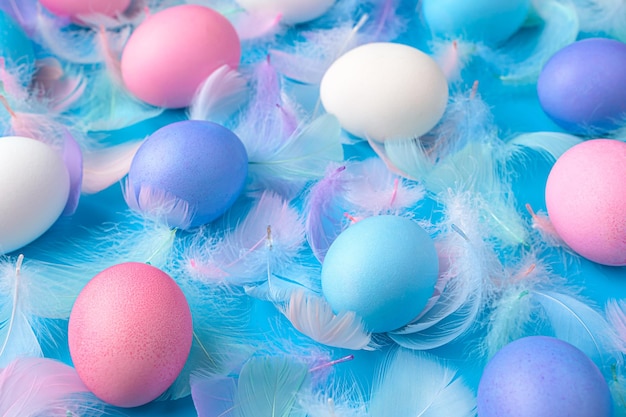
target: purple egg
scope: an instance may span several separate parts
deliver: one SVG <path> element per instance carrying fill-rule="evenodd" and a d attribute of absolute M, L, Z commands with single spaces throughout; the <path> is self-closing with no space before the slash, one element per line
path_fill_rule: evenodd
<path fill-rule="evenodd" d="M 600 134 L 614 129 L 626 123 L 626 48 L 626 44 L 615 40 L 603 38 L 590 38 L 573 43 L 553 55 L 544 67 L 538 81 L 537 90 L 540 103 L 544 111 L 553 121 L 566 130 L 578 134 Z"/>
<path fill-rule="evenodd" d="M 557 416 L 580 417 L 610 417 L 612 413 L 612 400 L 608 385 L 597 366 L 581 351 L 572 345 L 556 338 L 541 336 L 532 336 L 519 339 L 507 345 L 498 352 L 486 366 L 479 384 L 477 396 L 477 409 L 479 417 L 553 417 Z"/>
<path fill-rule="evenodd" d="M 125 196 L 130 207 L 146 214 L 154 216 L 173 227 L 187 229 L 211 222 L 220 216 L 231 207 L 242 191 L 245 185 L 248 171 L 248 159 L 245 147 L 237 136 L 230 130 L 220 125 L 204 121 L 183 121 L 170 124 L 154 132 L 139 148 L 131 164 Z"/>

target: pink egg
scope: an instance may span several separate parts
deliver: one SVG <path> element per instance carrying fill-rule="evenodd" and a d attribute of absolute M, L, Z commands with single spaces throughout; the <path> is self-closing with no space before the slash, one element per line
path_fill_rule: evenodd
<path fill-rule="evenodd" d="M 53 14 L 64 17 L 74 17 L 82 15 L 87 15 L 100 14 L 110 16 L 114 16 L 123 13 L 129 6 L 132 0 L 44 0 L 40 0 L 40 3 Z"/>
<path fill-rule="evenodd" d="M 184 366 L 190 351 L 193 331 L 190 309 L 184 295 L 173 279 L 162 271 L 147 264 L 130 262 L 113 266 L 99 273 L 82 290 L 73 307 L 70 317 L 68 335 L 71 358 L 81 379 L 90 390 L 103 401 L 121 407 L 135 407 L 152 401 L 164 392 L 175 380 Z"/>
<path fill-rule="evenodd" d="M 238 67 L 241 56 L 241 46 L 237 33 L 232 25 L 224 16 L 209 8 L 195 5 L 180 5 L 163 10 L 153 15 L 137 27 L 129 39 L 124 49 L 121 60 L 121 71 L 124 82 L 129 91 L 142 100 L 153 105 L 171 108 L 183 108 L 189 105 L 197 89 L 208 76 L 221 66 L 227 65 L 234 69 Z"/>
<path fill-rule="evenodd" d="M 576 252 L 587 259 L 604 265 L 619 266 L 626 266 L 626 143 L 615 140 L 597 139 L 583 142 L 571 148 L 558 159 L 550 172 L 546 187 L 546 202 L 549 218 L 560 237 Z"/>

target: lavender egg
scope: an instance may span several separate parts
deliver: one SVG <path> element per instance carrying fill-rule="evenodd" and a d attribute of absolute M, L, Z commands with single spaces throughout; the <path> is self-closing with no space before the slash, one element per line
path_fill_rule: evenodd
<path fill-rule="evenodd" d="M 221 125 L 210 122 L 189 120 L 170 124 L 156 131 L 141 145 L 133 159 L 128 176 L 125 197 L 130 207 L 140 212 L 153 216 L 173 227 L 187 229 L 211 222 L 228 210 L 236 200 L 245 186 L 248 169 L 248 157 L 244 145 L 234 133 Z"/>
<path fill-rule="evenodd" d="M 494 417 L 498 416 L 517 417 L 552 417 L 557 416 L 580 417 L 610 417 L 612 413 L 612 400 L 608 385 L 597 366 L 581 351 L 572 345 L 556 338 L 541 336 L 532 336 L 519 339 L 505 346 L 492 358 L 485 368 L 479 384 L 477 396 L 477 409 L 479 417 Z"/>
<path fill-rule="evenodd" d="M 537 85 L 537 92 L 541 106 L 547 115 L 557 124 L 567 131 L 577 134 L 599 134 L 613 130 L 626 122 L 626 52 L 626 44 L 615 40 L 603 38 L 591 38 L 575 42 L 562 49 L 550 58 L 542 70 Z"/>

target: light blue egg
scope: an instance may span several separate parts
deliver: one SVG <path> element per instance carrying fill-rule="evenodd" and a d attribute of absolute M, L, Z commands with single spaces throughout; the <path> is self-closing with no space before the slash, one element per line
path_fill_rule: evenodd
<path fill-rule="evenodd" d="M 460 38 L 471 41 L 483 42 L 490 45 L 501 43 L 518 31 L 526 19 L 530 6 L 530 0 L 423 0 L 422 5 L 423 17 L 434 36 L 453 39 Z"/>
<path fill-rule="evenodd" d="M 419 315 L 433 294 L 439 271 L 439 263 L 433 240 L 425 230 L 414 221 L 398 216 L 385 215 L 367 218 L 351 226 L 339 235 L 330 247 L 323 263 L 321 279 L 323 294 L 335 312 L 352 311 L 363 319 L 367 329 L 373 332 L 384 332 L 397 329 L 407 324 Z"/>
<path fill-rule="evenodd" d="M 34 48 L 32 42 L 21 27 L 7 14 L 0 9 L 0 57 L 4 58 L 7 68 L 11 69 L 19 67 L 23 69 L 23 77 L 22 82 L 28 83 L 35 68 L 35 57 Z"/>

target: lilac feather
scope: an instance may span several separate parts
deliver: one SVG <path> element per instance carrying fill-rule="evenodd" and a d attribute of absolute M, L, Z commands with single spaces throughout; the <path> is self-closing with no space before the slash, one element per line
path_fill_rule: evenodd
<path fill-rule="evenodd" d="M 212 121 L 218 123 L 222 123 L 227 120 L 238 108 L 242 106 L 247 88 L 246 80 L 241 77 L 240 73 L 226 65 L 224 65 L 215 70 L 211 74 L 198 88 L 187 111 L 189 120 L 199 120 Z"/>
<path fill-rule="evenodd" d="M 83 158 L 81 148 L 71 134 L 66 129 L 65 134 L 65 139 L 62 153 L 63 159 L 68 171 L 70 178 L 70 191 L 67 202 L 62 215 L 71 215 L 75 212 L 79 202 L 81 192 L 83 175 Z"/>

